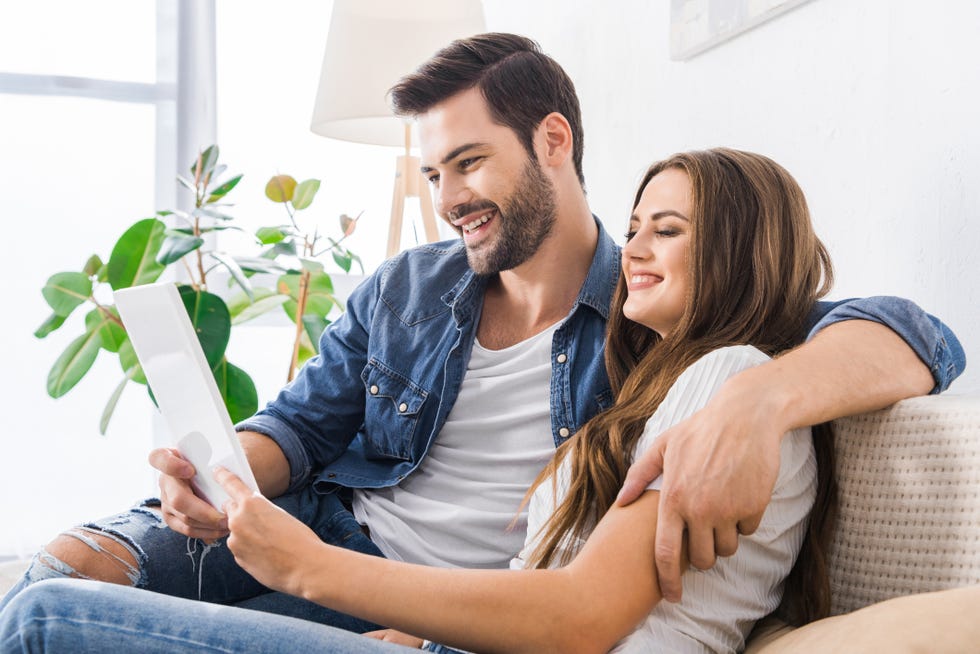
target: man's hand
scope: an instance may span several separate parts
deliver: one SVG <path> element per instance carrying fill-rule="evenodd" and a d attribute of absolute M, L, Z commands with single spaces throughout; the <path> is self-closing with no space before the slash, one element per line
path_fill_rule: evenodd
<path fill-rule="evenodd" d="M 326 547 L 311 529 L 244 484 L 235 474 L 222 467 L 216 467 L 214 477 L 230 497 L 223 507 L 227 515 L 230 533 L 227 544 L 239 565 L 265 586 L 291 595 L 302 596 L 306 570 L 305 566 L 317 560 L 317 551 Z"/>
<path fill-rule="evenodd" d="M 162 448 L 153 450 L 149 456 L 149 463 L 161 473 L 159 481 L 161 508 L 165 522 L 171 529 L 187 536 L 207 540 L 212 540 L 228 535 L 228 528 L 226 518 L 206 501 L 195 494 L 190 483 L 195 474 L 194 466 L 180 455 L 176 449 Z"/>
<path fill-rule="evenodd" d="M 729 379 L 702 410 L 663 433 L 653 448 L 633 464 L 616 503 L 623 505 L 632 502 L 662 471 L 663 477 L 655 553 L 661 589 L 666 600 L 681 599 L 679 558 L 686 528 L 692 566 L 703 569 L 713 566 L 715 555 L 734 555 L 740 534 L 751 534 L 757 529 L 777 479 L 782 435 L 793 429 L 888 406 L 901 399 L 928 392 L 934 382 L 929 369 L 897 334 L 882 324 L 861 320 L 848 320 L 825 327 L 806 344 L 774 360 L 742 372 Z"/>
<path fill-rule="evenodd" d="M 627 505 L 638 497 L 656 477 L 663 473 L 659 507 L 655 554 L 661 592 L 667 601 L 679 601 L 681 597 L 682 554 L 685 536 L 691 565 L 699 569 L 710 569 L 718 556 L 732 556 L 738 547 L 738 534 L 751 534 L 756 530 L 769 501 L 778 475 L 782 430 L 759 398 L 755 397 L 753 386 L 734 383 L 738 376 L 726 383 L 705 408 L 661 434 L 653 446 L 631 466 L 616 504 Z"/>

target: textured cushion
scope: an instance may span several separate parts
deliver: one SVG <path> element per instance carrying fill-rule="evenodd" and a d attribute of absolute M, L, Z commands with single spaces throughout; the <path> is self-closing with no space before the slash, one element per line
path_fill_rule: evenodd
<path fill-rule="evenodd" d="M 907 399 L 888 409 L 836 421 L 840 512 L 830 559 L 832 614 L 846 613 L 892 597 L 971 585 L 980 583 L 980 396 L 940 395 Z"/>
<path fill-rule="evenodd" d="M 980 640 L 980 526 L 980 396 L 946 395 L 910 398 L 887 409 L 835 421 L 840 510 L 829 562 L 833 617 L 795 630 L 772 618 L 760 622 L 750 636 L 747 654 L 781 654 L 785 652 L 942 652 L 975 651 Z"/>
<path fill-rule="evenodd" d="M 852 654 L 947 654 L 976 652 L 980 643 L 980 586 L 902 597 L 875 604 L 849 614 L 824 619 L 784 634 L 777 631 L 773 639 L 762 632 L 753 641 L 745 654 L 821 654 L 841 652 Z"/>

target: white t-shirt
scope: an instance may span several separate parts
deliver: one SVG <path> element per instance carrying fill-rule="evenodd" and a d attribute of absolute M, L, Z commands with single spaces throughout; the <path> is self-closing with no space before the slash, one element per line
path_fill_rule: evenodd
<path fill-rule="evenodd" d="M 783 581 L 793 566 L 805 535 L 807 519 L 816 494 L 816 462 L 809 428 L 793 430 L 782 438 L 780 470 L 770 503 L 756 532 L 750 536 L 740 536 L 737 553 L 733 557 L 719 558 L 714 567 L 706 571 L 690 569 L 682 576 L 683 595 L 680 603 L 660 602 L 639 627 L 612 650 L 618 654 L 660 652 L 735 652 L 743 649 L 745 639 L 755 622 L 775 609 L 781 600 Z M 750 345 L 720 348 L 704 356 L 681 374 L 647 424 L 635 452 L 636 457 L 648 450 L 661 433 L 703 407 L 727 378 L 770 359 Z M 537 487 L 529 506 L 528 535 L 524 550 L 511 563 L 511 568 L 522 568 L 536 544 L 536 536 L 556 506 L 550 482 Z M 568 459 L 558 471 L 558 496 L 563 497 L 568 485 Z M 660 478 L 650 485 L 650 489 L 660 489 Z"/>
<path fill-rule="evenodd" d="M 532 337 L 502 350 L 489 350 L 475 342 L 457 399 L 431 449 L 417 470 L 396 487 L 355 491 L 353 506 L 356 519 L 370 528 L 371 538 L 389 559 L 443 567 L 504 568 L 524 543 L 528 511 L 517 512 L 530 485 L 553 455 L 556 448 L 551 433 L 550 400 L 553 336 L 560 322 Z"/>

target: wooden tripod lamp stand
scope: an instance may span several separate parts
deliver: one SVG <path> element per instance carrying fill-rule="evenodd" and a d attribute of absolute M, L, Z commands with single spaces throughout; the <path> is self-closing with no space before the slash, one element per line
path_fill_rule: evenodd
<path fill-rule="evenodd" d="M 485 24 L 481 0 L 427 0 L 422 3 L 399 0 L 334 0 L 311 129 L 315 133 L 331 138 L 360 143 L 400 147 L 404 144 L 405 152 L 397 161 L 386 256 L 392 256 L 400 250 L 406 198 L 419 198 L 425 238 L 430 242 L 440 239 L 427 182 L 421 177 L 418 158 L 411 155 L 411 127 L 392 114 L 386 100 L 387 91 L 401 78 L 455 39 L 485 32 Z"/>
<path fill-rule="evenodd" d="M 406 123 L 404 129 L 405 154 L 397 157 L 396 168 L 387 246 L 386 257 L 391 257 L 401 250 L 405 198 L 419 198 L 424 231 L 427 242 L 439 241 L 439 236 L 428 183 L 421 174 L 419 158 L 411 155 L 411 126 Z"/>

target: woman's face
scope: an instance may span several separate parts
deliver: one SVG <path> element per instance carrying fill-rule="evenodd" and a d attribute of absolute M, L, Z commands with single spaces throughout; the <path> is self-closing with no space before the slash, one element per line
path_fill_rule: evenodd
<path fill-rule="evenodd" d="M 689 285 L 688 259 L 690 242 L 691 186 L 688 175 L 682 170 L 672 168 L 660 172 L 648 182 L 630 219 L 627 240 L 622 252 L 622 266 L 628 289 L 628 296 L 623 309 L 626 317 L 652 329 L 662 336 L 666 336 L 679 322 L 684 312 Z"/>

